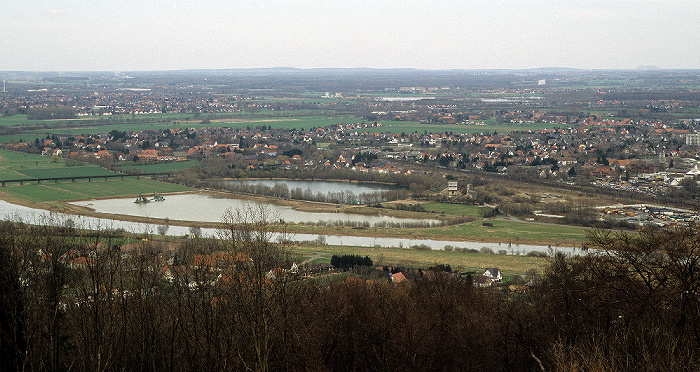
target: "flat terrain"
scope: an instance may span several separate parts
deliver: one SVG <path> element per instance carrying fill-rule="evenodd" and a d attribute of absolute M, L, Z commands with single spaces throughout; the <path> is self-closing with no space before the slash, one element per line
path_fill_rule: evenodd
<path fill-rule="evenodd" d="M 487 267 L 497 267 L 503 272 L 509 274 L 524 274 L 531 269 L 541 273 L 548 264 L 548 258 L 479 253 L 442 251 L 438 250 L 432 251 L 417 250 L 408 248 L 360 247 L 346 246 L 331 246 L 321 245 L 305 246 L 294 246 L 292 252 L 309 257 L 325 256 L 329 258 L 333 255 L 351 254 L 370 257 L 376 266 L 383 265 L 392 265 L 418 267 L 426 267 L 436 264 L 448 264 L 461 271 L 482 270 Z"/>
<path fill-rule="evenodd" d="M 124 180 L 116 179 L 110 179 L 106 181 L 102 179 L 94 180 L 90 183 L 86 180 L 76 182 L 62 181 L 57 183 L 47 182 L 37 185 L 36 183 L 20 185 L 16 184 L 9 185 L 4 188 L 0 188 L 0 197 L 6 196 L 12 199 L 24 199 L 31 202 L 48 202 L 113 197 L 120 197 L 137 195 L 141 193 L 150 195 L 156 192 L 160 194 L 192 190 L 192 188 L 176 184 L 158 181 L 147 178 L 136 179 L 130 178 Z"/>
<path fill-rule="evenodd" d="M 23 115 L 0 117 L 0 126 L 17 127 L 24 129 L 23 134 L 0 136 L 1 142 L 25 140 L 30 141 L 52 134 L 75 135 L 103 133 L 113 130 L 159 130 L 171 128 L 191 128 L 212 127 L 253 128 L 264 125 L 277 129 L 309 129 L 313 127 L 323 127 L 336 124 L 370 123 L 361 117 L 346 115 L 320 115 L 314 112 L 260 112 L 256 113 L 254 117 L 244 113 L 214 114 L 208 123 L 203 123 L 204 116 L 197 118 L 188 114 L 170 114 L 128 115 L 55 120 L 29 120 Z M 381 121 L 382 127 L 354 129 L 358 132 L 403 133 L 438 133 L 451 132 L 456 133 L 509 132 L 515 130 L 534 130 L 550 128 L 554 125 L 547 123 L 497 123 L 489 120 L 480 125 L 422 123 L 411 121 Z"/>
<path fill-rule="evenodd" d="M 126 162 L 116 165 L 115 170 L 120 171 L 140 173 L 151 173 L 174 172 L 187 169 L 198 164 L 198 161 L 191 160 L 187 161 L 171 162 L 165 163 L 143 164 L 135 164 L 130 162 Z"/>
<path fill-rule="evenodd" d="M 483 226 L 481 217 L 484 207 L 438 203 L 427 203 L 422 206 L 431 213 L 422 213 L 365 207 L 345 206 L 340 208 L 346 212 L 371 215 L 391 215 L 397 217 L 430 218 L 455 216 L 477 218 L 475 222 L 432 228 L 410 228 L 396 229 L 340 227 L 290 224 L 286 227 L 292 232 L 328 235 L 348 235 L 378 237 L 382 236 L 403 238 L 516 243 L 522 244 L 581 245 L 586 239 L 588 229 L 576 227 L 511 221 L 491 220 L 492 226 Z M 190 187 L 144 178 L 139 180 L 128 178 L 123 180 L 117 179 L 69 182 L 71 181 L 18 184 L 9 184 L 4 188 L 0 188 L 0 198 L 41 208 L 54 207 L 65 201 L 85 199 L 134 196 L 141 193 L 146 194 L 191 191 Z M 0 150 L 0 179 L 34 178 L 68 176 L 98 176 L 112 173 L 104 169 L 94 166 L 67 166 L 63 159 L 55 162 L 48 157 L 5 150 Z M 288 201 L 271 198 L 248 198 L 290 205 L 300 210 L 334 212 L 340 209 L 334 204 Z M 196 163 L 184 162 L 140 166 L 134 167 L 146 172 L 177 170 Z"/>
<path fill-rule="evenodd" d="M 25 203 L 39 203 L 110 197 L 130 196 L 142 193 L 146 194 L 188 191 L 193 189 L 185 186 L 143 178 L 128 177 L 123 180 L 116 178 L 106 180 L 98 178 L 88 183 L 88 180 L 51 182 L 46 181 L 39 184 L 35 182 L 22 184 L 16 183 L 8 183 L 5 188 L 0 188 L 0 198 Z M 49 157 L 0 149 L 0 180 L 36 178 L 103 176 L 115 173 L 100 167 L 92 165 L 67 166 L 66 160 L 60 159 L 54 161 Z M 144 170 L 144 172 L 153 172 L 153 170 Z M 41 205 L 34 205 L 41 208 Z"/>
<path fill-rule="evenodd" d="M 371 228 L 361 229 L 346 227 L 303 225 L 287 225 L 289 232 L 312 234 L 333 235 L 369 236 L 400 238 L 466 241 L 499 242 L 517 244 L 549 245 L 558 246 L 579 246 L 587 241 L 588 228 L 572 226 L 547 224 L 543 223 L 496 220 L 488 220 L 494 226 L 482 226 L 482 221 L 478 221 L 450 226 L 429 228 L 413 228 L 391 229 Z"/>
<path fill-rule="evenodd" d="M 470 205 L 455 204 L 443 203 L 426 203 L 420 205 L 427 211 L 435 213 L 448 214 L 461 216 L 476 217 L 481 217 L 484 213 L 492 208 L 486 207 L 482 207 Z"/>

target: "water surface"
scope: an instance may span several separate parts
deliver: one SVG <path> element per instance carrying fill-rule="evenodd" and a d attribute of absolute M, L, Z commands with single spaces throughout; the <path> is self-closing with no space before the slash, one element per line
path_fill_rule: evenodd
<path fill-rule="evenodd" d="M 100 213 L 106 213 L 175 220 L 202 222 L 221 222 L 224 215 L 228 210 L 244 209 L 261 205 L 268 208 L 274 220 L 282 219 L 286 222 L 299 223 L 323 223 L 328 224 L 346 222 L 375 224 L 380 223 L 430 223 L 439 224 L 440 220 L 428 219 L 399 218 L 387 216 L 371 216 L 348 213 L 307 212 L 295 210 L 290 206 L 284 206 L 241 199 L 227 198 L 198 194 L 179 194 L 175 195 L 167 195 L 164 201 L 136 204 L 133 198 L 120 198 L 72 202 L 71 204 L 91 208 Z"/>
<path fill-rule="evenodd" d="M 478 249 L 488 248 L 494 251 L 505 250 L 507 254 L 525 254 L 532 251 L 538 251 L 550 253 L 557 252 L 562 252 L 570 254 L 577 254 L 586 253 L 579 248 L 536 245 L 473 242 L 438 240 L 390 238 L 334 235 L 321 236 L 327 245 L 345 245 L 365 247 L 399 247 L 408 248 L 415 245 L 427 245 L 432 249 L 439 250 L 449 246 L 456 248 Z M 89 229 L 123 229 L 130 232 L 139 234 L 144 233 L 154 234 L 157 226 L 152 224 L 125 221 L 102 218 L 89 217 L 50 212 L 45 210 L 16 205 L 0 200 L 0 217 L 13 221 L 22 221 L 35 224 L 64 224 L 68 221 L 78 227 Z M 293 234 L 283 236 L 277 233 L 273 235 L 273 240 L 287 239 L 294 241 L 313 241 L 320 237 L 316 234 Z M 169 226 L 165 234 L 172 236 L 180 236 L 187 235 L 190 231 L 189 227 L 179 226 Z M 206 228 L 201 230 L 204 236 L 216 237 L 216 229 Z"/>

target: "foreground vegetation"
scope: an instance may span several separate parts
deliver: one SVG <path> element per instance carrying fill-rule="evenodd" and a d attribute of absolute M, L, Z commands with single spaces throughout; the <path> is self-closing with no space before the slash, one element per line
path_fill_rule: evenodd
<path fill-rule="evenodd" d="M 228 213 L 218 239 L 192 239 L 166 244 L 147 239 L 135 244 L 116 231 L 84 232 L 72 226 L 30 226 L 5 222 L 0 225 L 0 370 L 174 370 L 432 370 L 551 370 L 555 371 L 690 370 L 700 369 L 700 261 L 700 234 L 697 227 L 645 231 L 637 235 L 598 233 L 591 235 L 590 247 L 602 249 L 600 254 L 577 257 L 556 256 L 532 284 L 480 288 L 473 285 L 470 277 L 442 271 L 447 265 L 434 265 L 435 271 L 405 271 L 408 281 L 401 285 L 387 281 L 385 273 L 365 269 L 338 275 L 306 276 L 304 271 L 285 270 L 291 257 L 287 246 L 270 242 L 270 226 L 264 212 L 249 210 Z"/>

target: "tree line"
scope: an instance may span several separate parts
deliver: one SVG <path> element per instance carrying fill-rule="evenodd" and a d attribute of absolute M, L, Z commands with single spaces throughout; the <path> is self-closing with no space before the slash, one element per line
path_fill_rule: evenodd
<path fill-rule="evenodd" d="M 346 270 L 351 268 L 355 266 L 367 266 L 372 267 L 373 263 L 372 259 L 368 256 L 363 257 L 359 255 L 333 255 L 331 259 L 330 264 L 335 267 Z"/>
<path fill-rule="evenodd" d="M 438 265 L 428 271 L 407 272 L 407 284 L 390 284 L 384 272 L 373 276 L 325 276 L 312 278 L 280 269 L 290 257 L 286 246 L 271 241 L 268 219 L 255 210 L 229 212 L 217 239 L 186 239 L 173 246 L 151 240 L 138 240 L 107 230 L 87 232 L 70 225 L 33 226 L 3 221 L 0 230 L 0 370 L 150 371 L 251 370 L 259 371 L 454 370 L 572 371 L 665 370 L 699 370 L 700 361 L 700 232 L 696 226 L 669 230 L 645 230 L 638 234 L 598 232 L 591 235 L 589 247 L 599 249 L 598 254 L 569 257 L 560 254 L 551 259 L 549 267 L 528 286 L 516 285 L 496 289 L 475 287 L 467 278 Z"/>
<path fill-rule="evenodd" d="M 337 191 L 320 192 L 313 192 L 310 188 L 304 189 L 299 187 L 293 188 L 289 188 L 285 183 L 276 183 L 271 186 L 261 184 L 244 182 L 211 181 L 211 183 L 220 189 L 233 192 L 277 197 L 281 198 L 340 204 L 350 203 L 365 204 L 375 204 L 408 196 L 408 191 L 403 189 L 385 190 L 373 192 L 354 193 L 350 191 L 341 190 Z"/>

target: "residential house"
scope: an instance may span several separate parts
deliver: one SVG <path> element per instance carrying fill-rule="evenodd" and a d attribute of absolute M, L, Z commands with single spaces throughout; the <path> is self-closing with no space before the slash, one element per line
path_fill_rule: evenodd
<path fill-rule="evenodd" d="M 486 268 L 483 274 L 482 275 L 494 281 L 498 281 L 499 283 L 502 279 L 501 271 L 497 268 Z"/>

